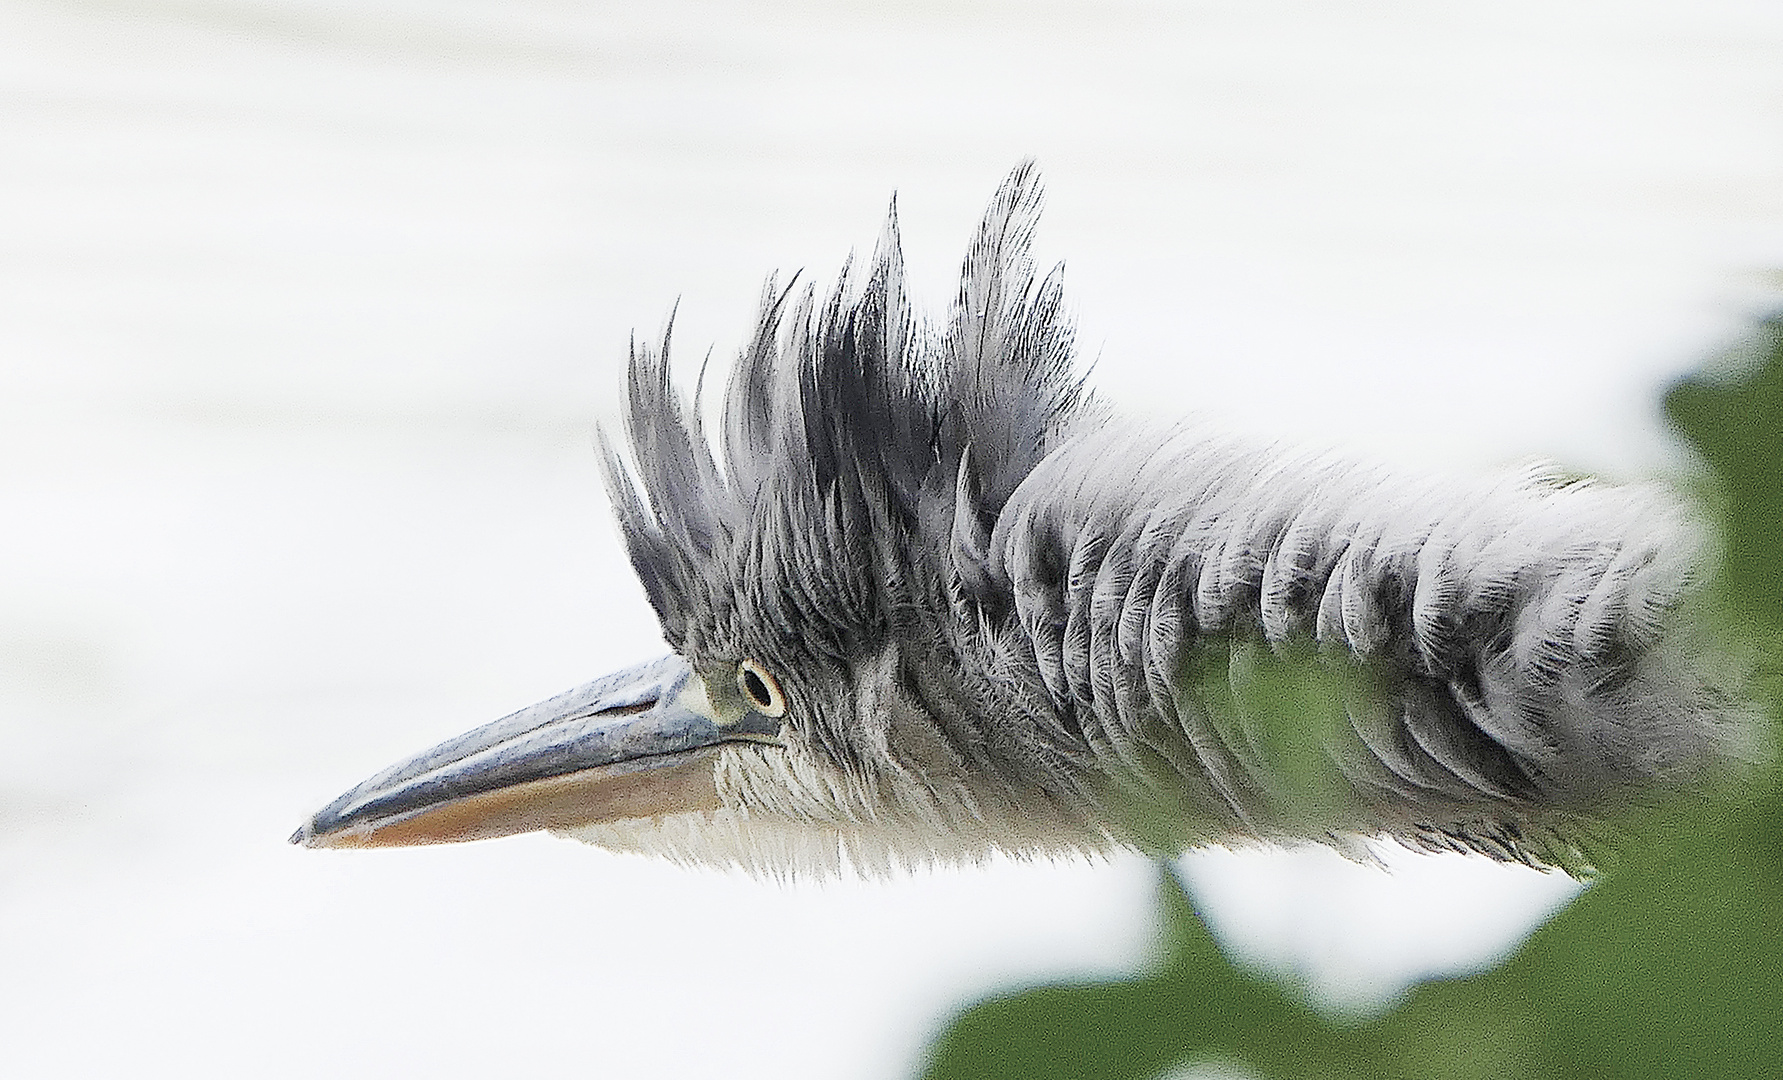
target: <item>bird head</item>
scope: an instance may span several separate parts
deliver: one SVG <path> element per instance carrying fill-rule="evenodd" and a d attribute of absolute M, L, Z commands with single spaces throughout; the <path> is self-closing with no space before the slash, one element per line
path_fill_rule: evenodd
<path fill-rule="evenodd" d="M 607 485 L 627 551 L 674 655 L 588 684 L 449 741 L 368 780 L 314 815 L 292 841 L 322 847 L 439 843 L 549 828 L 613 848 L 776 871 L 884 866 L 978 857 L 994 849 L 1022 851 L 1097 848 L 1107 840 L 1085 787 L 1083 739 L 1067 709 L 1047 690 L 1016 621 L 1009 585 L 986 552 L 1000 511 L 1037 464 L 1094 411 L 1073 371 L 1071 330 L 1061 311 L 1059 271 L 1037 282 L 1027 254 L 1041 198 L 1031 166 L 1019 167 L 997 193 L 969 249 L 951 318 L 938 327 L 919 320 L 907 305 L 895 205 L 873 258 L 826 294 L 768 283 L 755 333 L 732 370 L 716 440 L 705 432 L 698 400 L 684 402 L 670 381 L 669 346 L 633 345 L 620 439 L 601 438 Z"/>
<path fill-rule="evenodd" d="M 767 286 L 756 331 L 734 367 L 715 436 L 671 382 L 668 347 L 633 346 L 620 436 L 602 443 L 609 492 L 631 561 L 674 655 L 594 682 L 447 742 L 364 782 L 316 814 L 293 839 L 316 847 L 432 843 L 549 829 L 611 847 L 778 872 L 856 869 L 1101 847 L 1121 839 L 1165 851 L 1196 843 L 1389 835 L 1417 847 L 1570 867 L 1589 865 L 1579 841 L 1622 804 L 1710 780 L 1746 751 L 1747 714 L 1684 615 L 1703 574 L 1692 512 L 1654 485 L 1617 488 L 1526 474 L 1483 484 L 1413 477 L 1181 427 L 1112 424 L 1081 390 L 1056 272 L 1036 281 L 1028 255 L 1040 194 L 1026 165 L 999 189 L 970 246 L 950 317 L 932 326 L 910 312 L 894 213 L 872 259 L 828 292 Z"/>

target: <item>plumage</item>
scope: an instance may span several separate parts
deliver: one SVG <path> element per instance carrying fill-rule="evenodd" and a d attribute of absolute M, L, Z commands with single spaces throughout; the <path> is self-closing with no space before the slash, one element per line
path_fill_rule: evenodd
<path fill-rule="evenodd" d="M 894 211 L 872 259 L 829 291 L 767 284 L 758 328 L 731 373 L 716 443 L 670 381 L 668 346 L 633 345 L 621 446 L 602 440 L 610 494 L 632 564 L 717 733 L 673 744 L 713 787 L 700 803 L 554 817 L 541 823 L 609 847 L 786 872 L 1104 848 L 1387 836 L 1415 846 L 1581 869 L 1596 825 L 1622 803 L 1701 782 L 1738 753 L 1742 711 L 1716 682 L 1680 611 L 1701 583 L 1706 545 L 1687 505 L 1658 485 L 1611 487 L 1531 471 L 1482 484 L 1416 476 L 1179 424 L 1133 423 L 1095 401 L 1077 374 L 1059 270 L 1037 279 L 1028 254 L 1041 200 L 1032 166 L 1021 166 L 999 190 L 972 241 L 951 315 L 935 326 L 910 311 Z M 440 781 L 438 750 L 351 791 L 299 833 L 309 843 L 378 836 L 391 815 L 490 793 L 490 781 Z M 534 769 L 539 778 L 652 764 L 603 752 Z M 642 706 L 620 701 L 573 717 L 613 726 Z M 484 752 L 519 730 L 513 717 L 485 729 Z"/>

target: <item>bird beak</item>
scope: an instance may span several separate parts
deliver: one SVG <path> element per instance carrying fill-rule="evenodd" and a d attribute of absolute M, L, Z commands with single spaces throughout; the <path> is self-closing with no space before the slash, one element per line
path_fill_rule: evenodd
<path fill-rule="evenodd" d="M 735 741 L 775 742 L 779 723 L 745 707 L 723 716 L 708 699 L 704 683 L 679 656 L 671 656 L 602 678 L 450 740 L 359 784 L 316 814 L 289 839 L 305 847 L 363 847 L 431 844 L 491 838 L 544 829 L 562 829 L 614 820 L 720 808 L 714 773 L 719 745 Z"/>

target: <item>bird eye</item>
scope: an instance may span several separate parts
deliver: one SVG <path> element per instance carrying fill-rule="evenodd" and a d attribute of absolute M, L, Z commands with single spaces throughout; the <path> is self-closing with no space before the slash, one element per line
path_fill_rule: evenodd
<path fill-rule="evenodd" d="M 739 665 L 737 679 L 741 692 L 757 711 L 771 718 L 779 718 L 785 715 L 787 708 L 786 699 L 777 681 L 765 668 L 752 659 L 745 659 Z"/>

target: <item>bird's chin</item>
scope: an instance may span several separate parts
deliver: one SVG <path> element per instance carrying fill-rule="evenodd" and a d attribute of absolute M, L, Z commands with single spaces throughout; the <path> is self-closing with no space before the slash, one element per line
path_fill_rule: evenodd
<path fill-rule="evenodd" d="M 939 867 L 981 865 L 998 858 L 1074 860 L 1104 856 L 1115 846 L 1106 837 L 929 830 L 907 826 L 830 825 L 789 819 L 733 808 L 672 814 L 645 819 L 622 819 L 553 831 L 557 835 L 589 843 L 607 850 L 663 858 L 682 866 L 741 870 L 761 878 L 824 880 L 843 878 L 882 878 L 908 871 Z"/>
<path fill-rule="evenodd" d="M 716 775 L 720 807 L 624 817 L 552 828 L 553 833 L 613 851 L 659 857 L 684 866 L 742 870 L 759 877 L 781 879 L 879 878 L 914 869 L 981 864 L 997 857 L 1074 859 L 1106 853 L 1114 846 L 1107 835 L 1094 830 L 1038 827 L 1033 820 L 998 822 L 968 815 L 954 817 L 847 802 L 805 758 L 782 747 L 732 743 L 718 749 Z"/>

